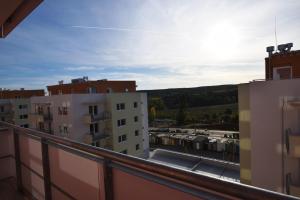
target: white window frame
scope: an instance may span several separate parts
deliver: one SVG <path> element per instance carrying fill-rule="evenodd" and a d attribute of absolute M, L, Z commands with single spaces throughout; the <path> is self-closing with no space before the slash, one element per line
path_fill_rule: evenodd
<path fill-rule="evenodd" d="M 117 126 L 120 127 L 125 126 L 126 125 L 126 118 L 121 119 L 117 120 Z M 123 119 L 125 122 L 124 124 L 121 123 L 122 121 Z M 120 122 L 120 125 L 119 123 Z"/>
<path fill-rule="evenodd" d="M 281 80 L 279 74 L 277 72 L 278 69 L 290 69 L 290 79 L 294 78 L 293 77 L 293 70 L 292 66 L 285 66 L 281 67 L 274 67 L 273 70 L 273 80 Z"/>

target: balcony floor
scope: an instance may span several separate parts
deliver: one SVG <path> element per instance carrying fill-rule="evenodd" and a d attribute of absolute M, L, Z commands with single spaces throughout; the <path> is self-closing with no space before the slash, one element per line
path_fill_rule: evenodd
<path fill-rule="evenodd" d="M 8 178 L 6 179 L 0 180 L 0 199 L 3 200 L 27 200 L 21 194 L 17 192 L 16 181 L 14 178 Z"/>

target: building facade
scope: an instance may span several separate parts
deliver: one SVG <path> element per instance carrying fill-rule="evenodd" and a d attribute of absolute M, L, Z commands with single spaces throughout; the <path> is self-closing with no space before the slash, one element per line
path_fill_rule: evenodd
<path fill-rule="evenodd" d="M 44 94 L 44 90 L 26 90 L 23 89 L 19 90 L 4 90 L 0 91 L 0 120 L 18 125 L 22 127 L 29 128 L 29 116 L 31 104 L 30 103 L 30 97 L 33 96 L 43 96 Z"/>
<path fill-rule="evenodd" d="M 256 81 L 244 84 L 240 84 L 238 88 L 239 98 L 239 114 L 240 144 L 240 176 L 241 182 L 255 186 L 300 197 L 300 102 L 300 80 L 292 76 L 288 77 L 284 75 L 267 81 Z M 285 65 L 292 63 L 295 55 L 285 52 L 284 55 L 277 55 L 276 59 L 283 58 L 282 62 L 278 59 L 278 63 Z M 299 68 L 295 65 L 290 65 L 294 70 Z M 292 60 L 290 62 L 285 58 L 289 56 Z M 271 66 L 275 70 L 277 65 Z M 300 58 L 298 56 L 298 63 Z"/>
<path fill-rule="evenodd" d="M 149 151 L 147 99 L 146 93 L 111 93 L 109 94 L 74 94 L 56 95 L 40 97 L 35 97 L 31 98 L 31 109 L 30 122 L 32 128 L 81 142 L 127 154 L 147 158 Z"/>
<path fill-rule="evenodd" d="M 132 92 L 136 92 L 136 82 L 134 81 L 113 81 L 105 79 L 92 81 L 93 80 L 88 80 L 88 77 L 84 77 L 82 78 L 72 79 L 71 83 L 65 84 L 60 80 L 58 85 L 47 86 L 49 96 L 53 95 L 64 94 L 75 94 L 94 93 L 113 93 Z"/>
<path fill-rule="evenodd" d="M 292 51 L 291 52 L 292 43 L 287 43 L 289 44 L 283 44 L 278 46 L 279 51 L 275 53 L 273 53 L 274 47 L 269 47 L 268 46 L 267 51 L 271 49 L 271 51 L 269 51 L 269 56 L 265 58 L 265 76 L 266 80 L 278 80 L 283 79 L 300 78 L 300 50 Z"/>

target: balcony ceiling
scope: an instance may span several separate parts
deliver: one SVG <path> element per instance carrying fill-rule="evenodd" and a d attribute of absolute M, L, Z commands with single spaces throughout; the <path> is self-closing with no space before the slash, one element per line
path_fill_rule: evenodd
<path fill-rule="evenodd" d="M 41 0 L 1 0 L 0 3 L 0 38 L 4 38 L 5 37 L 23 20 L 43 1 Z"/>

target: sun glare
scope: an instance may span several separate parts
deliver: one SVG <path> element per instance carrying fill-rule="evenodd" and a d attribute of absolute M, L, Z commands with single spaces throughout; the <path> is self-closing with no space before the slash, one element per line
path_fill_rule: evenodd
<path fill-rule="evenodd" d="M 212 54 L 216 56 L 217 59 L 228 59 L 233 58 L 236 53 L 238 52 L 238 48 L 241 40 L 241 33 L 238 27 L 234 24 L 230 22 L 224 21 L 226 22 L 217 23 L 207 30 L 207 35 L 204 41 L 204 45 L 207 50 Z"/>

